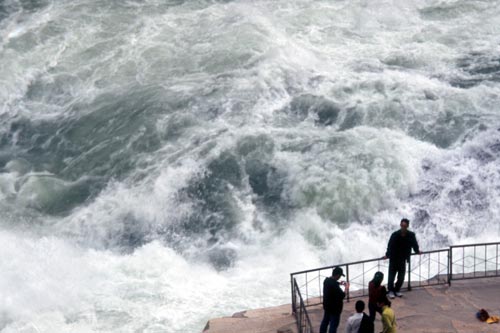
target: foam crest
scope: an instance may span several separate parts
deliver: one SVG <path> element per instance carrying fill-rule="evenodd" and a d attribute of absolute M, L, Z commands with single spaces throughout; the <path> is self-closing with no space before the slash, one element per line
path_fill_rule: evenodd
<path fill-rule="evenodd" d="M 498 164 L 497 156 L 498 144 L 498 126 L 492 126 L 459 148 L 441 153 L 437 159 L 424 160 L 422 174 L 414 196 L 409 200 L 415 215 L 421 222 L 424 230 L 431 232 L 435 235 L 435 243 L 444 244 L 453 244 L 482 239 L 493 241 L 498 225 L 492 224 L 489 229 L 483 227 L 485 221 L 491 221 L 499 210 L 499 206 L 496 199 L 498 190 L 496 185 L 500 180 L 495 170 Z"/>
<path fill-rule="evenodd" d="M 289 197 L 295 207 L 314 206 L 323 218 L 339 223 L 344 223 L 355 220 L 366 220 L 377 211 L 390 208 L 394 201 L 413 192 L 418 178 L 418 164 L 420 159 L 436 150 L 431 146 L 414 141 L 396 132 L 386 131 L 375 131 L 369 128 L 360 127 L 333 137 L 317 140 L 301 149 L 298 156 L 293 152 L 284 152 L 280 154 L 283 164 L 290 165 L 288 182 Z M 310 163 L 313 158 L 316 163 Z M 410 145 L 414 149 L 407 149 Z"/>

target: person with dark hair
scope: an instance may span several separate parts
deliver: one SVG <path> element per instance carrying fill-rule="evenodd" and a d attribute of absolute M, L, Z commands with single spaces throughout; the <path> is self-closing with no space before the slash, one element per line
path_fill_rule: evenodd
<path fill-rule="evenodd" d="M 349 289 L 349 283 L 343 281 L 339 283 L 340 276 L 344 276 L 342 268 L 337 266 L 332 271 L 332 276 L 325 278 L 323 285 L 323 303 L 324 315 L 320 327 L 320 333 L 327 333 L 327 329 L 329 325 L 329 333 L 336 333 L 339 324 L 343 306 L 343 301 Z M 345 291 L 341 289 L 340 285 L 344 285 Z"/>
<path fill-rule="evenodd" d="M 397 328 L 395 316 L 394 312 L 391 307 L 391 302 L 386 298 L 388 297 L 384 296 L 377 301 L 377 305 L 382 308 L 382 319 L 381 317 L 383 329 L 381 333 L 395 333 L 397 332 Z"/>
<path fill-rule="evenodd" d="M 361 321 L 363 317 L 363 312 L 365 307 L 365 303 L 361 300 L 358 300 L 355 304 L 355 308 L 356 312 L 348 318 L 346 328 L 346 333 L 358 333 L 359 327 L 361 323 Z"/>
<path fill-rule="evenodd" d="M 395 296 L 402 297 L 402 293 L 400 291 L 404 281 L 406 269 L 406 263 L 410 257 L 412 248 L 418 254 L 423 253 L 419 250 L 419 246 L 415 234 L 408 230 L 410 221 L 404 217 L 400 223 L 400 230 L 393 232 L 389 240 L 386 253 L 383 258 L 385 259 L 389 258 L 388 286 L 389 296 L 390 298 L 394 298 Z M 397 273 L 397 280 L 394 286 L 394 280 Z"/>
<path fill-rule="evenodd" d="M 373 279 L 369 283 L 368 289 L 369 293 L 368 307 L 369 311 L 369 316 L 373 323 L 375 320 L 376 312 L 382 313 L 382 309 L 377 306 L 377 302 L 381 297 L 386 295 L 387 292 L 385 286 L 382 285 L 382 283 L 384 276 L 383 272 L 378 271 L 374 275 Z"/>
<path fill-rule="evenodd" d="M 346 333 L 374 333 L 374 325 L 371 319 L 363 312 L 365 308 L 365 304 L 362 300 L 358 300 L 355 304 L 356 313 L 350 316 L 348 319 L 346 327 Z"/>

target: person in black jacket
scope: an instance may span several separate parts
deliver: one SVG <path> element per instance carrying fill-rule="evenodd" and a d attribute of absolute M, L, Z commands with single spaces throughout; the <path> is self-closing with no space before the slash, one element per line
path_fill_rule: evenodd
<path fill-rule="evenodd" d="M 385 259 L 389 258 L 388 285 L 388 294 L 390 298 L 395 298 L 395 296 L 402 297 L 400 289 L 404 281 L 406 268 L 406 261 L 408 261 L 410 257 L 412 248 L 418 254 L 423 253 L 419 250 L 419 246 L 415 234 L 408 230 L 409 224 L 409 219 L 403 218 L 400 223 L 400 230 L 396 231 L 392 234 L 388 243 L 386 254 L 383 258 Z M 394 280 L 397 273 L 397 280 L 394 286 Z"/>
<path fill-rule="evenodd" d="M 373 320 L 367 315 L 363 312 L 363 315 L 358 332 L 359 333 L 374 333 L 374 325 L 375 327 Z"/>
<path fill-rule="evenodd" d="M 335 267 L 332 271 L 332 276 L 325 279 L 323 285 L 323 303 L 324 315 L 320 327 L 320 333 L 326 333 L 329 325 L 329 333 L 336 333 L 339 324 L 343 306 L 343 300 L 349 288 L 349 282 L 338 282 L 341 276 L 345 276 L 341 267 Z M 344 292 L 340 287 L 341 283 L 345 288 Z"/>

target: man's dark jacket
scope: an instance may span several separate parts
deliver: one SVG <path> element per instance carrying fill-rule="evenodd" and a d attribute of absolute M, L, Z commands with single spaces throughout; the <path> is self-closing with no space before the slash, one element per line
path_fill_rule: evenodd
<path fill-rule="evenodd" d="M 386 255 L 392 261 L 399 262 L 403 262 L 410 258 L 412 248 L 417 253 L 419 253 L 419 246 L 414 233 L 408 230 L 405 236 L 402 236 L 401 230 L 393 232 L 388 243 Z"/>
<path fill-rule="evenodd" d="M 369 316 L 364 313 L 361 321 L 360 326 L 358 330 L 358 333 L 374 333 L 374 323 L 370 318 Z"/>
<path fill-rule="evenodd" d="M 339 284 L 337 280 L 336 280 L 331 277 L 327 277 L 324 281 L 323 288 L 323 307 L 326 312 L 332 314 L 341 314 L 343 306 L 343 300 L 345 297 L 345 292 L 341 289 Z"/>

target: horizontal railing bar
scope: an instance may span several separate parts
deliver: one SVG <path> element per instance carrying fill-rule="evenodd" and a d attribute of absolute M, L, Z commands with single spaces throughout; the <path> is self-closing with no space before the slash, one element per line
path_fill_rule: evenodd
<path fill-rule="evenodd" d="M 374 261 L 383 260 L 382 258 L 375 258 L 377 259 L 372 259 L 355 262 L 347 263 L 336 265 L 325 266 L 323 267 L 307 270 L 296 272 L 291 273 L 291 275 L 295 275 L 307 273 L 315 271 L 325 270 L 327 269 L 331 269 L 337 266 L 344 266 L 358 264 L 370 262 Z"/>
<path fill-rule="evenodd" d="M 489 243 L 484 243 L 470 244 L 456 245 L 452 245 L 451 244 L 450 249 L 455 248 L 467 247 L 474 246 L 481 246 L 496 245 L 500 245 L 500 242 L 493 242 Z"/>
<path fill-rule="evenodd" d="M 326 266 L 318 268 L 301 271 L 290 273 L 292 276 L 300 274 L 308 273 L 322 270 L 331 269 L 337 266 L 357 265 L 370 262 L 374 262 L 382 260 L 387 260 L 382 257 L 379 258 L 378 258 L 363 260 L 354 262 L 344 263 L 343 264 Z M 430 254 L 440 252 L 447 252 L 450 250 L 446 249 L 440 249 L 438 250 L 424 251 L 420 254 Z M 420 255 L 418 254 L 412 254 L 412 256 L 415 255 Z"/>
<path fill-rule="evenodd" d="M 461 280 L 468 280 L 484 278 L 488 278 L 499 277 L 500 275 L 476 275 L 478 276 L 466 277 L 452 277 L 452 279 L 456 281 Z M 459 275 L 461 275 L 460 273 Z"/>

